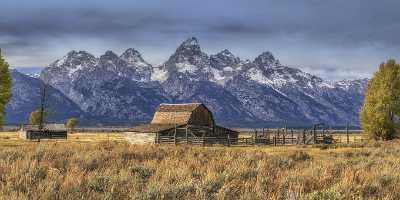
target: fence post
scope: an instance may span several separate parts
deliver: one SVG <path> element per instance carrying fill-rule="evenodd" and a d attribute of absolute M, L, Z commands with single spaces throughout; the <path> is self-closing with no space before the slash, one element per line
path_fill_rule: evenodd
<path fill-rule="evenodd" d="M 287 122 L 285 120 L 285 125 L 284 134 L 287 134 Z"/>
<path fill-rule="evenodd" d="M 292 139 L 291 142 L 293 145 L 294 141 L 294 133 L 292 128 L 291 130 L 291 135 Z"/>
<path fill-rule="evenodd" d="M 277 146 L 276 136 L 274 136 L 274 146 Z"/>
<path fill-rule="evenodd" d="M 283 139 L 282 142 L 284 146 L 286 142 L 285 139 L 286 133 L 284 133 L 283 135 Z M 286 131 L 285 130 L 285 132 L 286 132 Z"/>
<path fill-rule="evenodd" d="M 263 126 L 262 131 L 263 138 L 265 138 L 265 133 L 264 128 Z"/>
<path fill-rule="evenodd" d="M 228 146 L 229 148 L 230 144 L 230 134 L 227 134 Z"/>
<path fill-rule="evenodd" d="M 264 142 L 262 143 L 266 144 L 267 142 L 265 134 L 264 127 L 262 129 L 262 137 Z"/>
<path fill-rule="evenodd" d="M 254 138 L 254 143 L 257 144 L 257 138 L 258 136 L 257 129 L 254 129 L 255 133 L 254 131 L 255 134 L 254 135 L 255 140 Z"/>
<path fill-rule="evenodd" d="M 277 139 L 274 140 L 276 140 L 279 139 L 280 136 L 280 129 L 279 128 L 277 133 Z M 277 144 L 277 141 L 275 141 L 275 144 Z M 275 138 L 276 138 L 276 135 Z M 276 146 L 276 145 L 275 146 Z"/>
<path fill-rule="evenodd" d="M 306 131 L 307 130 L 303 129 L 303 144 L 306 144 Z"/>
<path fill-rule="evenodd" d="M 313 128 L 313 136 L 314 144 L 317 144 L 316 131 L 316 125 L 314 125 Z"/>

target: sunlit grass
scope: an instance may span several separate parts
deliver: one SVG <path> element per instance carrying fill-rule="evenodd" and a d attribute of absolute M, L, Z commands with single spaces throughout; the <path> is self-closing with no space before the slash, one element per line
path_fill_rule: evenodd
<path fill-rule="evenodd" d="M 272 147 L 266 146 L 244 147 L 203 147 L 164 145 L 132 145 L 124 141 L 124 134 L 70 134 L 67 140 L 45 140 L 38 142 L 19 140 L 15 133 L 0 133 L 0 199 L 400 199 L 400 142 L 371 142 L 354 145 L 340 145 L 288 146 Z"/>

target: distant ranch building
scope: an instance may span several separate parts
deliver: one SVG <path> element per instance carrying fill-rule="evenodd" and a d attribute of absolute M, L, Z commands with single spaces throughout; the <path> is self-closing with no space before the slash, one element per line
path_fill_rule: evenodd
<path fill-rule="evenodd" d="M 67 139 L 67 130 L 64 124 L 44 124 L 42 129 L 40 129 L 39 125 L 22 125 L 19 131 L 18 132 L 20 138 L 29 140 L 46 139 Z"/>
<path fill-rule="evenodd" d="M 212 142 L 218 141 L 219 138 L 222 141 L 228 141 L 225 139 L 234 140 L 238 138 L 238 132 L 233 130 L 216 125 L 211 111 L 204 105 L 200 103 L 190 103 L 188 104 L 161 104 L 155 113 L 151 123 L 140 125 L 131 129 L 127 134 L 128 136 L 128 140 L 132 143 L 188 143 L 203 144 L 213 138 Z"/>

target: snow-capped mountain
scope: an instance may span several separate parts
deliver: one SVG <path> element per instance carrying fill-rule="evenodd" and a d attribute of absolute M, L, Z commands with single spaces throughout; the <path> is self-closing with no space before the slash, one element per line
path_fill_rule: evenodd
<path fill-rule="evenodd" d="M 40 76 L 41 71 L 45 68 L 43 67 L 23 67 L 13 66 L 10 68 L 16 70 L 21 73 L 29 76 L 35 78 L 39 78 Z"/>
<path fill-rule="evenodd" d="M 6 108 L 6 117 L 7 123 L 27 123 L 30 113 L 35 110 L 39 109 L 41 100 L 42 89 L 44 84 L 40 79 L 30 77 L 15 70 L 11 70 L 12 84 L 12 97 Z M 70 117 L 85 118 L 84 112 L 72 101 L 62 93 L 56 89 L 50 86 L 47 86 L 46 105 L 46 112 L 51 121 L 64 122 Z"/>
<path fill-rule="evenodd" d="M 251 113 L 244 109 L 239 100 L 221 84 L 218 82 L 222 79 L 217 79 L 214 72 L 220 71 L 212 67 L 210 57 L 202 51 L 196 38 L 189 38 L 180 45 L 172 56 L 159 68 L 165 72 L 167 77 L 161 83 L 162 86 L 166 93 L 170 95 L 175 102 L 201 102 L 207 105 L 214 113 L 216 120 L 234 123 L 236 119 L 240 119 L 245 122 L 254 120 Z"/>
<path fill-rule="evenodd" d="M 160 103 L 169 101 L 168 97 L 157 82 L 151 82 L 152 66 L 143 60 L 139 52 L 133 49 L 127 49 L 120 57 L 110 50 L 106 52 L 98 58 L 84 51 L 72 51 L 62 58 L 51 64 L 41 72 L 41 79 L 58 89 L 76 103 L 85 112 L 97 119 L 109 122 L 118 122 L 139 121 L 148 120 L 152 116 L 152 112 Z"/>
<path fill-rule="evenodd" d="M 42 72 L 41 79 L 58 89 L 75 102 L 85 112 L 105 120 L 128 121 L 136 122 L 148 120 L 159 103 L 166 102 L 203 102 L 215 113 L 216 119 L 222 123 L 239 126 L 244 123 L 248 125 L 286 122 L 299 125 L 324 122 L 333 125 L 341 125 L 347 122 L 358 125 L 358 112 L 363 100 L 363 93 L 367 80 L 361 80 L 330 82 L 292 67 L 285 66 L 269 52 L 262 53 L 253 60 L 242 60 L 226 49 L 214 55 L 209 55 L 202 51 L 199 42 L 196 38 L 192 37 L 184 41 L 169 58 L 166 62 L 158 66 L 152 66 L 142 58 L 141 54 L 136 49 L 128 49 L 120 57 L 109 50 L 98 58 L 84 51 L 72 51 L 62 58 L 51 64 Z"/>

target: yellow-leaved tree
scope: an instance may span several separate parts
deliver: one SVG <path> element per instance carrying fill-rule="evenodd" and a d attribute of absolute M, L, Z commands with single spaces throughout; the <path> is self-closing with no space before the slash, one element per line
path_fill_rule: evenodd
<path fill-rule="evenodd" d="M 46 118 L 46 113 L 44 112 L 42 116 L 40 110 L 36 110 L 32 112 L 31 111 L 29 118 L 29 124 L 35 125 L 39 125 L 41 121 L 42 122 L 44 123 Z M 43 117 L 43 119 L 40 118 Z"/>
<path fill-rule="evenodd" d="M 379 67 L 379 69 L 368 83 L 365 93 L 365 98 L 363 106 L 360 113 L 360 123 L 362 128 L 366 134 L 375 139 L 386 140 L 392 139 L 396 137 L 399 125 L 398 116 L 400 116 L 400 65 L 394 60 L 389 60 L 385 63 L 382 63 Z"/>

